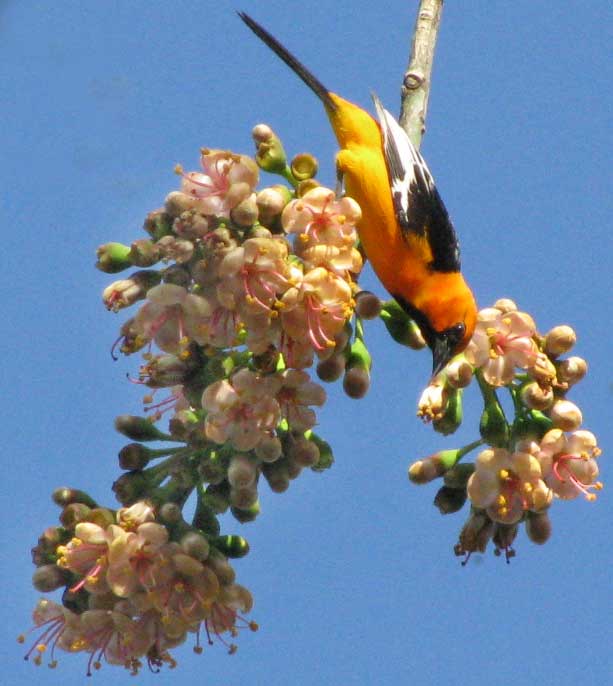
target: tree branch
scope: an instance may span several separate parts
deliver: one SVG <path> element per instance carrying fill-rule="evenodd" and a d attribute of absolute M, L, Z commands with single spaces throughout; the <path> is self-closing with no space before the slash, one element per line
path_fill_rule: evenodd
<path fill-rule="evenodd" d="M 426 118 L 433 60 L 438 30 L 442 14 L 443 0 L 420 0 L 415 27 L 409 64 L 403 78 L 403 84 L 401 90 L 401 105 L 400 124 L 416 147 L 420 147 L 422 136 L 425 131 L 425 122 Z"/>

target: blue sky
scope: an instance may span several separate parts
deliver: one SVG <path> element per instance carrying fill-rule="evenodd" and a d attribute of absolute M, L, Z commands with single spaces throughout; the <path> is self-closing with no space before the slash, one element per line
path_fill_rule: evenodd
<path fill-rule="evenodd" d="M 363 401 L 351 401 L 333 386 L 318 431 L 333 444 L 337 464 L 324 475 L 304 474 L 281 496 L 262 490 L 262 514 L 254 525 L 225 521 L 226 530 L 247 536 L 253 552 L 236 565 L 240 581 L 253 590 L 259 634 L 241 636 L 238 654 L 229 658 L 220 645 L 196 657 L 187 645 L 177 651 L 180 671 L 139 675 L 138 684 L 200 679 L 227 685 L 399 684 L 483 683 L 546 684 L 608 683 L 612 672 L 609 622 L 611 614 L 610 478 L 613 384 L 611 357 L 611 146 L 613 9 L 607 0 L 542 3 L 447 3 L 437 51 L 424 152 L 461 238 L 464 270 L 482 307 L 505 295 L 533 314 L 543 332 L 558 323 L 570 323 L 578 332 L 577 354 L 589 359 L 590 373 L 571 396 L 584 410 L 584 425 L 598 434 L 605 489 L 598 501 L 553 504 L 554 536 L 545 547 L 535 547 L 521 534 L 511 566 L 488 553 L 463 569 L 451 551 L 466 512 L 442 518 L 430 503 L 437 488 L 411 486 L 405 477 L 407 464 L 442 447 L 454 447 L 475 437 L 479 407 L 470 400 L 460 438 L 443 439 L 415 418 L 416 401 L 429 373 L 430 356 L 393 346 L 378 322 L 366 328 L 374 362 L 372 390 Z M 139 411 L 140 392 L 125 382 L 125 372 L 136 370 L 137 358 L 112 363 L 108 352 L 122 317 L 105 313 L 98 294 L 110 279 L 93 269 L 95 247 L 109 240 L 129 242 L 139 236 L 143 218 L 177 185 L 174 164 L 195 169 L 201 145 L 251 153 L 250 127 L 264 120 L 276 129 L 290 154 L 308 150 L 320 159 L 322 182 L 333 183 L 335 143 L 318 101 L 242 25 L 228 2 L 7 2 L 0 4 L 0 47 L 3 256 L 2 279 L 4 335 L 2 414 L 7 438 L 2 510 L 5 524 L 1 637 L 3 680 L 8 684 L 83 684 L 85 668 L 83 657 L 64 655 L 56 672 L 23 663 L 14 637 L 28 626 L 36 594 L 31 588 L 29 550 L 44 527 L 55 523 L 58 511 L 47 496 L 55 485 L 79 485 L 109 504 L 121 439 L 111 428 L 115 414 Z M 396 112 L 400 81 L 408 55 L 416 2 L 321 1 L 317 4 L 245 1 L 242 6 L 290 47 L 331 89 L 369 109 L 371 89 Z M 106 666 L 94 679 L 135 684 L 123 671 Z M 382 293 L 369 273 L 364 283 Z"/>

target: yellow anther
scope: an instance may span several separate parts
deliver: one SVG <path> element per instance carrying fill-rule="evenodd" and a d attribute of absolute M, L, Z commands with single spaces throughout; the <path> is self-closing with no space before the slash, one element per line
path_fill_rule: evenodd
<path fill-rule="evenodd" d="M 259 626 L 255 621 L 251 621 L 250 623 L 249 621 L 249 629 L 254 632 L 259 630 Z"/>
<path fill-rule="evenodd" d="M 46 644 L 42 643 L 36 646 L 36 650 L 40 653 L 42 654 L 43 653 L 47 650 L 47 648 Z"/>
<path fill-rule="evenodd" d="M 586 500 L 589 502 L 593 502 L 598 499 L 597 498 L 596 494 L 591 493 L 586 495 Z"/>
<path fill-rule="evenodd" d="M 504 469 L 500 469 L 499 474 L 499 478 L 503 480 L 507 480 L 510 478 L 510 474 L 509 471 L 503 468 Z"/>
<path fill-rule="evenodd" d="M 184 170 L 181 164 L 176 164 L 174 168 L 174 173 L 178 175 L 183 175 L 184 171 Z"/>
<path fill-rule="evenodd" d="M 338 215 L 337 216 L 337 221 L 339 224 L 343 224 L 346 222 L 346 218 L 345 215 L 340 214 Z"/>
<path fill-rule="evenodd" d="M 301 242 L 306 244 L 307 243 L 309 242 L 309 238 L 308 234 L 304 233 L 300 233 L 298 237 Z"/>
<path fill-rule="evenodd" d="M 593 487 L 597 490 L 601 490 L 605 487 L 604 486 L 603 482 L 598 481 L 593 484 Z"/>
<path fill-rule="evenodd" d="M 523 489 L 526 493 L 530 493 L 533 491 L 533 487 L 531 483 L 527 482 L 526 481 L 523 485 Z"/>

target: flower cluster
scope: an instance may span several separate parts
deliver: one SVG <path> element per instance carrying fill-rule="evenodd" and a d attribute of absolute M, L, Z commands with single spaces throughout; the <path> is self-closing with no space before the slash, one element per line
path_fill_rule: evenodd
<path fill-rule="evenodd" d="M 288 163 L 280 141 L 267 125 L 254 128 L 255 157 L 203 148 L 198 172 L 176 167 L 181 187 L 168 195 L 162 208 L 150 212 L 143 225 L 147 236 L 127 245 L 108 243 L 99 248 L 97 267 L 108 274 L 138 268 L 103 291 L 103 303 L 113 313 L 135 305 L 134 313 L 122 326 L 113 353 L 142 354 L 140 370 L 133 382 L 146 388 L 143 417 L 123 415 L 116 419 L 116 429 L 131 440 L 119 453 L 119 465 L 124 471 L 112 488 L 123 508 L 116 513 L 96 505 L 82 491 L 61 490 L 62 526 L 47 530 L 34 550 L 36 588 L 45 592 L 65 587 L 61 605 L 45 598 L 36 607 L 33 620 L 41 633 L 34 662 L 41 663 L 43 651 L 50 646 L 52 666 L 56 649 L 90 653 L 88 672 L 104 661 L 137 671 L 143 659 L 155 667 L 174 662 L 167 652 L 191 634 L 223 638 L 222 634 L 235 635 L 240 625 L 255 627 L 241 617 L 252 605 L 250 593 L 236 583 L 227 558 L 245 556 L 249 544 L 240 536 L 220 534 L 219 516 L 229 510 L 240 523 L 252 521 L 259 513 L 258 489 L 263 481 L 280 494 L 306 468 L 321 472 L 333 463 L 330 446 L 315 433 L 316 411 L 326 400 L 325 390 L 309 376 L 309 368 L 317 361 L 317 375 L 326 382 L 341 378 L 348 395 L 359 398 L 368 390 L 370 365 L 361 319 L 378 316 L 379 299 L 358 289 L 356 279 L 363 265 L 355 227 L 362 214 L 356 202 L 317 185 L 315 158 L 304 153 Z M 260 169 L 281 176 L 283 182 L 257 190 Z M 191 496 L 197 502 L 192 522 L 183 520 L 182 507 Z M 162 417 L 168 418 L 168 430 L 159 427 Z"/>
<path fill-rule="evenodd" d="M 256 631 L 257 625 L 241 616 L 252 608 L 252 598 L 248 590 L 236 583 L 233 569 L 218 548 L 198 531 L 179 521 L 172 507 L 157 513 L 150 503 L 142 501 L 116 511 L 98 507 L 85 495 L 65 488 L 55 492 L 56 502 L 63 504 L 60 526 L 46 529 L 32 553 L 37 568 L 34 578 L 35 588 L 46 592 L 65 587 L 61 605 L 46 598 L 39 601 L 33 613 L 34 629 L 39 635 L 27 655 L 40 665 L 49 650 L 49 667 L 57 664 L 57 650 L 89 654 L 87 669 L 88 676 L 104 662 L 125 667 L 135 675 L 145 660 L 152 669 L 176 664 L 169 651 L 184 642 L 189 634 L 195 635 L 195 652 L 201 652 L 200 634 L 204 632 L 210 645 L 216 637 L 233 653 L 237 646 L 227 642 L 223 634 L 235 637 L 242 626 Z"/>
<path fill-rule="evenodd" d="M 581 495 L 591 502 L 601 488 L 597 459 L 601 452 L 592 433 L 582 428 L 583 417 L 580 408 L 567 398 L 568 391 L 586 375 L 586 361 L 577 356 L 561 357 L 570 352 L 576 341 L 575 331 L 567 325 L 557 326 L 542 336 L 529 314 L 519 311 L 511 300 L 505 299 L 479 312 L 475 333 L 465 352 L 453 359 L 423 392 L 418 405 L 418 415 L 443 434 L 453 433 L 462 422 L 462 392 L 475 377 L 485 402 L 480 421 L 480 438 L 462 449 L 442 451 L 410 465 L 409 478 L 416 483 L 425 483 L 442 476 L 444 483 L 434 502 L 443 513 L 456 512 L 469 499 L 472 511 L 460 535 L 456 553 L 468 559 L 473 552 L 483 552 L 491 539 L 498 553 L 504 551 L 507 561 L 514 553 L 512 546 L 520 524 L 525 523 L 528 536 L 533 542 L 544 543 L 552 533 L 547 511 L 554 499 L 569 500 Z M 515 417 L 508 419 L 497 394 L 501 388 L 507 388 Z M 473 463 L 460 461 L 466 454 L 479 447 L 483 448 Z"/>

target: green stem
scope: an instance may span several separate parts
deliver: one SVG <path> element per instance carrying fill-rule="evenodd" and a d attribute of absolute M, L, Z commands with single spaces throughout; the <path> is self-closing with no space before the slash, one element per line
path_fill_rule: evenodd
<path fill-rule="evenodd" d="M 465 446 L 458 451 L 458 461 L 462 459 L 465 455 L 477 448 L 485 444 L 485 442 L 483 439 L 479 439 Z"/>

